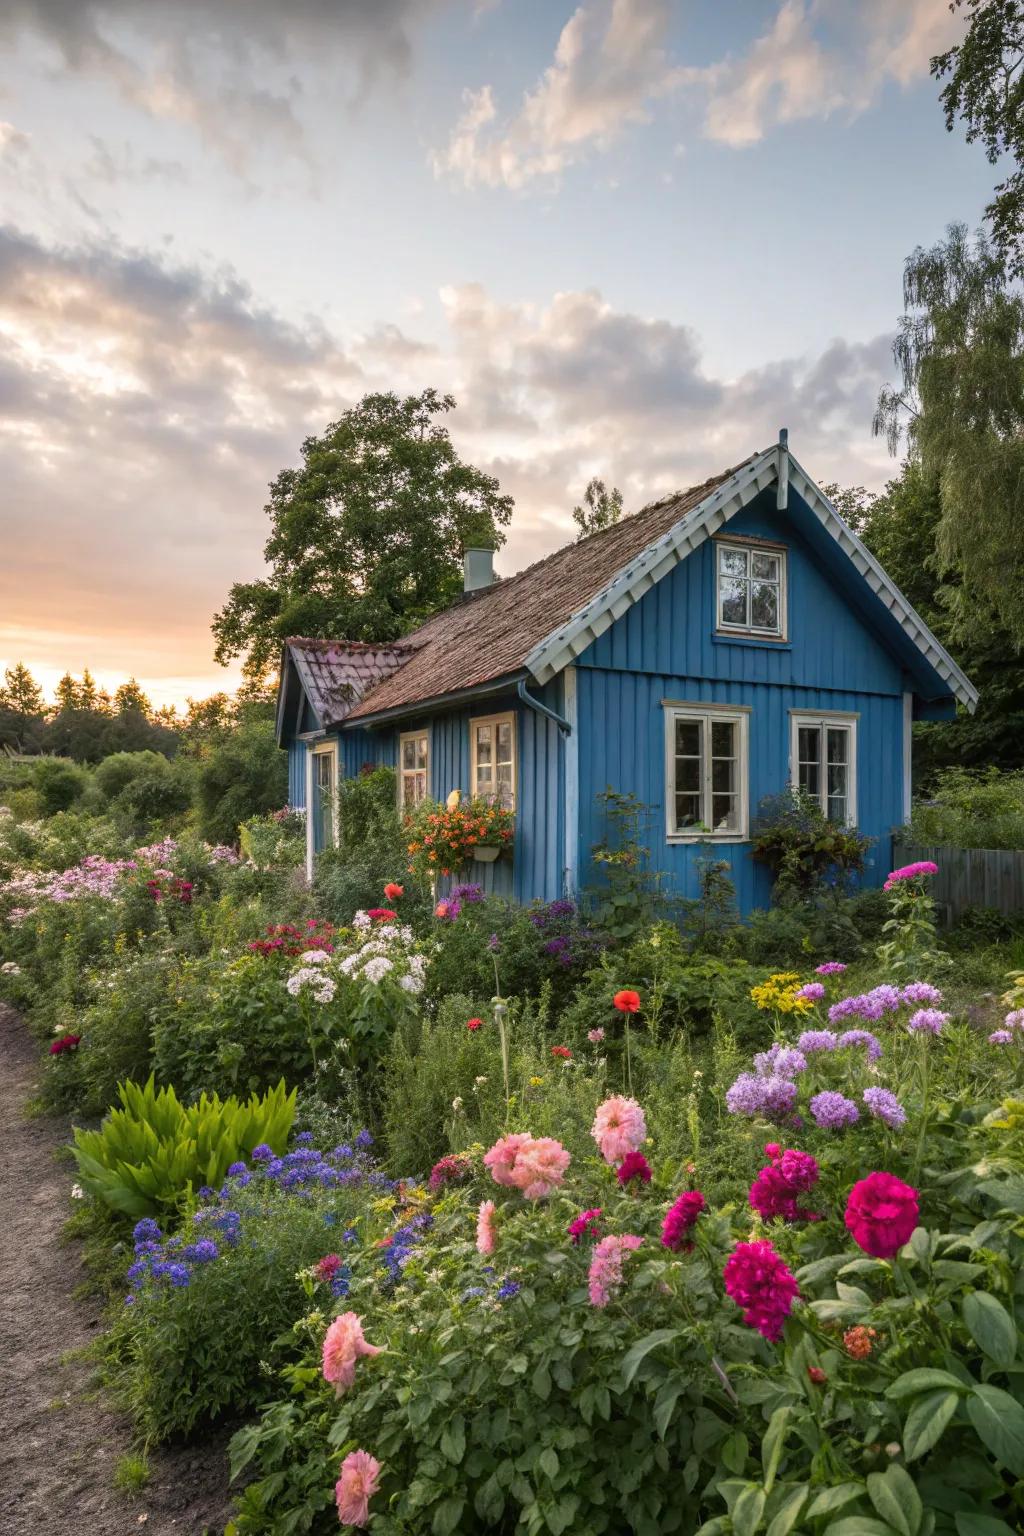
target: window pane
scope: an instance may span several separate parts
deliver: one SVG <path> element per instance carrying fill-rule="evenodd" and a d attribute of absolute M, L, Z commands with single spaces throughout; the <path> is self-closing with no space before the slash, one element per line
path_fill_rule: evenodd
<path fill-rule="evenodd" d="M 402 742 L 402 762 L 403 768 L 408 769 L 414 768 L 416 755 L 415 746 L 415 741 L 411 739 L 407 739 Z"/>
<path fill-rule="evenodd" d="M 847 821 L 847 803 L 845 798 L 829 796 L 827 800 L 827 808 L 826 813 L 829 820 L 844 825 Z"/>
<path fill-rule="evenodd" d="M 680 757 L 699 757 L 701 750 L 701 740 L 702 728 L 701 721 L 676 719 L 676 755 Z"/>
<path fill-rule="evenodd" d="M 829 764 L 845 764 L 848 760 L 848 747 L 849 733 L 846 728 L 829 728 L 827 732 L 827 755 Z"/>
<path fill-rule="evenodd" d="M 735 723 L 730 721 L 725 722 L 712 720 L 711 727 L 711 748 L 713 757 L 733 757 L 735 753 L 734 741 Z"/>
<path fill-rule="evenodd" d="M 733 794 L 735 787 L 735 761 L 731 759 L 714 759 L 712 763 L 712 790 L 716 795 L 720 793 Z"/>
<path fill-rule="evenodd" d="M 695 793 L 700 791 L 700 758 L 676 758 L 676 790 Z"/>
<path fill-rule="evenodd" d="M 816 727 L 800 727 L 798 731 L 798 757 L 801 763 L 818 763 L 820 759 L 820 730 Z"/>
<path fill-rule="evenodd" d="M 476 745 L 477 764 L 481 766 L 492 764 L 492 730 L 490 726 L 477 726 Z"/>
<path fill-rule="evenodd" d="M 748 551 L 719 546 L 719 570 L 723 575 L 746 576 L 748 572 Z"/>
<path fill-rule="evenodd" d="M 747 582 L 729 577 L 724 577 L 721 581 L 721 619 L 724 624 L 745 625 L 747 621 Z"/>
<path fill-rule="evenodd" d="M 760 578 L 777 583 L 779 574 L 779 559 L 777 555 L 753 552 L 751 558 L 751 577 Z"/>
<path fill-rule="evenodd" d="M 712 829 L 716 831 L 733 831 L 738 829 L 738 800 L 735 795 L 727 794 L 712 794 Z"/>
<path fill-rule="evenodd" d="M 316 761 L 317 765 L 317 783 L 322 788 L 329 789 L 331 785 L 331 774 L 333 758 L 331 753 L 322 753 L 317 755 Z"/>
<path fill-rule="evenodd" d="M 511 762 L 512 752 L 512 722 L 500 722 L 497 727 L 497 760 Z"/>
<path fill-rule="evenodd" d="M 827 790 L 830 797 L 835 796 L 846 797 L 848 790 L 848 767 L 843 764 L 829 764 L 827 770 Z"/>
<path fill-rule="evenodd" d="M 756 628 L 774 631 L 778 629 L 779 595 L 778 586 L 765 582 L 753 582 L 751 588 L 751 625 Z"/>
<path fill-rule="evenodd" d="M 700 822 L 700 794 L 683 794 L 677 793 L 675 798 L 676 808 L 676 825 L 678 829 L 682 829 L 695 826 Z"/>

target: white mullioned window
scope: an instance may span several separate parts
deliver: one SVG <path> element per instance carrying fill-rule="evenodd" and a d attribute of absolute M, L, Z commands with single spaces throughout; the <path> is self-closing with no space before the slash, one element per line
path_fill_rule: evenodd
<path fill-rule="evenodd" d="M 731 706 L 667 702 L 665 706 L 666 730 L 666 828 L 669 841 L 706 839 L 741 840 L 749 835 L 749 710 Z"/>
<path fill-rule="evenodd" d="M 838 825 L 855 826 L 857 821 L 857 715 L 848 713 L 793 712 L 791 713 L 790 770 L 791 783 L 818 803 L 827 818 Z"/>
<path fill-rule="evenodd" d="M 402 733 L 399 739 L 399 805 L 404 808 L 413 808 L 425 799 L 429 791 L 429 734 L 426 730 Z"/>
<path fill-rule="evenodd" d="M 786 549 L 779 547 L 719 539 L 715 541 L 716 557 L 716 625 L 719 632 L 751 635 L 755 637 L 786 639 L 787 578 Z"/>
<path fill-rule="evenodd" d="M 513 712 L 472 719 L 470 723 L 470 776 L 472 796 L 494 802 L 508 809 L 515 809 L 516 785 L 516 724 Z"/>

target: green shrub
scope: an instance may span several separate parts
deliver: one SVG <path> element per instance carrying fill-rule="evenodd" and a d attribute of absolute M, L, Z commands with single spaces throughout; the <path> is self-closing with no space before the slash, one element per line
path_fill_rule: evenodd
<path fill-rule="evenodd" d="M 264 1142 L 278 1152 L 284 1151 L 295 1111 L 295 1090 L 287 1096 L 283 1081 L 260 1100 L 255 1094 L 246 1102 L 202 1095 L 196 1104 L 182 1106 L 171 1087 L 156 1090 L 152 1075 L 143 1086 L 128 1082 L 118 1088 L 122 1108 L 112 1110 L 98 1131 L 75 1130 L 73 1151 L 83 1188 L 116 1210 L 132 1217 L 154 1216 L 164 1207 L 176 1205 L 201 1185 L 218 1186 L 230 1164 L 250 1155 L 254 1147 Z"/>
<path fill-rule="evenodd" d="M 330 921 L 344 925 L 350 923 L 356 911 L 381 906 L 385 902 L 383 885 L 395 881 L 404 884 L 403 918 L 425 918 L 429 910 L 429 889 L 414 880 L 407 870 L 408 853 L 397 806 L 396 774 L 391 768 L 379 768 L 340 781 L 337 792 L 339 846 L 326 850 L 317 857 L 314 882 L 314 897 L 318 911 Z"/>
<path fill-rule="evenodd" d="M 778 892 L 806 897 L 812 894 L 829 878 L 843 886 L 863 872 L 865 857 L 872 839 L 828 820 L 815 799 L 797 790 L 791 789 L 762 801 L 752 831 L 751 856 L 770 867 Z"/>
<path fill-rule="evenodd" d="M 147 774 L 166 772 L 169 767 L 168 761 L 163 755 L 153 751 L 145 750 L 137 752 L 117 752 L 99 762 L 93 772 L 93 779 L 104 801 L 108 804 L 117 798 L 135 780 Z"/>
<path fill-rule="evenodd" d="M 233 844 L 237 841 L 239 827 L 252 816 L 272 811 L 283 804 L 287 796 L 287 756 L 278 749 L 272 721 L 253 719 L 242 724 L 213 746 L 199 762 L 196 775 L 196 795 L 201 833 L 211 844 Z"/>
<path fill-rule="evenodd" d="M 446 901 L 450 911 L 453 902 L 459 910 L 454 920 L 443 919 L 432 924 L 431 931 L 436 944 L 428 975 L 428 998 L 437 1001 L 450 993 L 467 994 L 481 1004 L 497 994 L 507 997 L 535 997 L 547 985 L 554 1010 L 568 1003 L 581 978 L 602 952 L 605 941 L 585 923 L 572 900 L 564 899 L 524 907 L 497 897 L 485 897 L 479 884 L 456 885 Z"/>
<path fill-rule="evenodd" d="M 928 799 L 915 802 L 907 832 L 910 843 L 926 846 L 948 846 L 964 848 L 1024 849 L 1024 771 L 1001 773 L 996 769 L 975 770 L 948 768 L 939 773 Z"/>
<path fill-rule="evenodd" d="M 43 757 L 36 762 L 33 769 L 33 786 L 39 796 L 43 813 L 48 816 L 67 810 L 82 796 L 89 782 L 88 773 L 73 763 L 59 758 Z"/>

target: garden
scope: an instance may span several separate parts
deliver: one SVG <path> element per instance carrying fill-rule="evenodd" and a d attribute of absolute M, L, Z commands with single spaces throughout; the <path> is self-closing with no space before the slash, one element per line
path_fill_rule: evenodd
<path fill-rule="evenodd" d="M 225 1536 L 332 1532 L 728 1536 L 1006 1536 L 1024 1527 L 1024 935 L 1014 919 L 981 913 L 953 928 L 938 923 L 929 862 L 893 869 L 883 891 L 858 891 L 859 841 L 814 822 L 799 803 L 768 808 L 753 849 L 776 875 L 773 906 L 739 923 L 726 873 L 707 847 L 699 900 L 678 901 L 647 871 L 645 808 L 609 791 L 600 885 L 576 899 L 517 908 L 483 892 L 468 857 L 480 807 L 426 807 L 411 826 L 399 820 L 390 770 L 341 784 L 341 840 L 305 882 L 303 818 L 286 809 L 249 818 L 236 844 L 206 842 L 185 811 L 138 826 L 89 801 L 45 816 L 24 800 L 0 808 L 0 993 L 39 1048 L 38 1115 L 70 1115 L 75 1127 L 66 1165 L 68 1232 L 80 1245 L 106 1323 L 93 1355 L 106 1399 L 133 1424 L 136 1498 L 162 1449 L 228 1438 L 233 1509 Z M 961 780 L 923 810 L 948 840 Z M 1017 814 L 992 786 L 972 792 L 983 816 Z M 433 836 L 451 848 L 450 885 L 437 895 Z"/>

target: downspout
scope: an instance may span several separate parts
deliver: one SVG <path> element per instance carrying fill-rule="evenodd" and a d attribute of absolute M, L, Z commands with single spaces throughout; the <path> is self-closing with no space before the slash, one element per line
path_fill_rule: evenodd
<path fill-rule="evenodd" d="M 564 735 L 569 736 L 572 730 L 571 723 L 531 695 L 527 690 L 527 682 L 525 678 L 521 678 L 517 685 L 517 695 L 521 702 L 535 712 L 552 721 Z"/>

